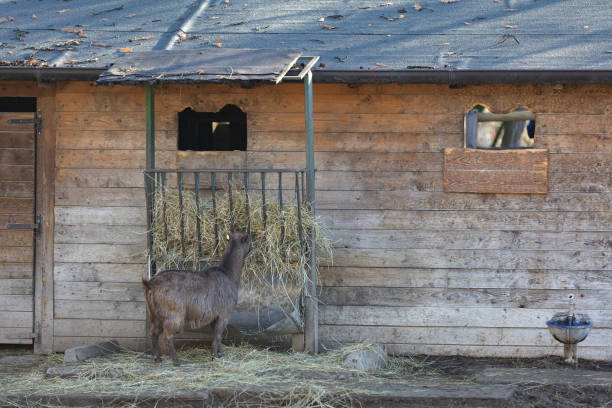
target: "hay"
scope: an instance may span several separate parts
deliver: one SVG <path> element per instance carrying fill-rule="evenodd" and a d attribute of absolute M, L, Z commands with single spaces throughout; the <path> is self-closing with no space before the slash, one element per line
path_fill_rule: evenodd
<path fill-rule="evenodd" d="M 206 391 L 217 389 L 238 390 L 231 401 L 227 401 L 229 406 L 301 407 L 352 407 L 352 396 L 372 392 L 362 388 L 364 382 L 381 382 L 408 384 L 413 380 L 398 377 L 405 372 L 403 358 L 390 357 L 389 369 L 368 373 L 344 367 L 342 363 L 349 353 L 371 348 L 371 344 L 357 344 L 314 356 L 304 353 L 275 352 L 268 349 L 256 349 L 249 345 L 224 347 L 225 358 L 212 360 L 208 348 L 188 348 L 179 350 L 179 358 L 184 364 L 175 368 L 168 359 L 160 365 L 154 363 L 148 355 L 128 351 L 70 365 L 83 369 L 83 374 L 76 378 L 48 378 L 40 368 L 21 376 L 15 375 L 5 387 L 12 395 L 47 396 L 83 393 L 110 396 L 118 394 L 140 395 L 153 392 L 170 397 L 182 393 Z"/>
<path fill-rule="evenodd" d="M 316 235 L 316 253 L 318 262 L 331 262 L 332 254 L 331 242 L 326 231 L 307 208 L 302 207 L 300 215 L 295 200 L 280 207 L 277 202 L 266 202 L 266 218 L 264 227 L 263 200 L 260 192 L 249 191 L 248 202 L 243 185 L 235 184 L 232 189 L 230 210 L 230 195 L 227 191 L 217 192 L 214 208 L 209 190 L 201 190 L 197 209 L 194 191 L 182 190 L 182 229 L 179 190 L 175 188 L 166 188 L 156 194 L 153 209 L 153 253 L 159 269 L 202 269 L 221 257 L 227 245 L 227 235 L 232 229 L 231 223 L 233 216 L 234 230 L 246 231 L 249 224 L 252 236 L 252 248 L 246 260 L 241 280 L 241 293 L 239 303 L 249 310 L 258 310 L 271 304 L 296 306 L 294 302 L 308 280 L 307 272 L 310 261 L 307 256 L 311 248 L 311 241 L 307 234 L 313 228 Z M 298 219 L 301 215 L 303 228 L 301 241 Z M 198 244 L 197 222 L 198 218 L 200 222 L 200 241 Z"/>

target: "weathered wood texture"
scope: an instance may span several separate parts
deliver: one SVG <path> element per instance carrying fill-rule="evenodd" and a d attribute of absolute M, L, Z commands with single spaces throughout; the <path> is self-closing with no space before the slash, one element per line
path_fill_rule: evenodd
<path fill-rule="evenodd" d="M 444 153 L 444 191 L 448 193 L 492 193 L 515 194 L 547 194 L 547 175 L 548 161 L 547 150 L 541 149 L 526 149 L 492 150 L 452 148 L 445 148 Z"/>
<path fill-rule="evenodd" d="M 20 113 L 2 112 L 0 118 L 0 212 L 4 217 L 0 222 L 0 298 L 6 298 L 0 301 L 0 343 L 32 344 L 32 338 L 24 338 L 23 333 L 32 333 L 34 317 L 32 310 L 33 298 L 33 261 L 34 239 L 32 230 L 23 230 L 7 229 L 9 223 L 22 223 L 32 224 L 34 220 L 34 151 L 35 145 L 34 141 L 35 131 L 34 124 L 10 124 L 9 120 L 19 119 L 25 120 L 34 118 L 34 113 Z"/>
<path fill-rule="evenodd" d="M 562 353 L 545 331 L 544 321 L 565 306 L 568 292 L 578 294 L 578 308 L 589 313 L 600 330 L 581 347 L 583 357 L 612 359 L 612 319 L 609 299 L 612 295 L 612 260 L 610 256 L 612 224 L 612 86 L 484 85 L 454 89 L 441 85 L 351 85 L 316 84 L 314 88 L 317 212 L 330 229 L 336 250 L 333 266 L 321 268 L 322 302 L 320 309 L 322 342 L 378 341 L 387 344 L 392 352 L 528 357 Z M 117 337 L 125 344 L 143 345 L 145 316 L 140 277 L 145 272 L 143 251 L 145 215 L 142 188 L 145 153 L 144 91 L 138 87 L 95 88 L 86 83 L 57 83 L 57 108 L 55 298 L 55 349 Z M 183 168 L 293 168 L 305 166 L 302 84 L 244 87 L 230 85 L 160 86 L 156 88 L 156 138 L 158 167 Z M 483 194 L 482 190 L 461 194 L 445 193 L 444 148 L 463 148 L 463 114 L 476 103 L 484 103 L 501 113 L 526 105 L 536 114 L 535 148 L 548 150 L 548 167 L 537 166 L 530 171 L 539 179 L 545 174 L 548 194 Z M 201 111 L 217 111 L 227 103 L 236 104 L 248 114 L 248 148 L 246 152 L 176 152 L 177 112 L 189 107 Z M 0 161 L 14 182 L 21 182 L 28 174 Z M 518 162 L 505 159 L 500 163 L 506 171 L 527 168 Z M 18 263 L 14 264 L 3 273 L 20 275 Z M 478 168 L 486 169 L 491 160 L 477 161 Z M 502 185 L 514 185 L 497 174 Z M 16 199 L 28 199 L 21 191 Z"/>

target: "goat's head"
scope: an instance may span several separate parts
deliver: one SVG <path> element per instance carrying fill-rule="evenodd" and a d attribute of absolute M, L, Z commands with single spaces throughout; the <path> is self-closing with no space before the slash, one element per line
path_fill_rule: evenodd
<path fill-rule="evenodd" d="M 251 238 L 246 232 L 240 231 L 230 232 L 229 237 L 230 241 L 230 245 L 234 250 L 238 252 L 240 256 L 245 257 L 250 250 L 251 246 Z"/>

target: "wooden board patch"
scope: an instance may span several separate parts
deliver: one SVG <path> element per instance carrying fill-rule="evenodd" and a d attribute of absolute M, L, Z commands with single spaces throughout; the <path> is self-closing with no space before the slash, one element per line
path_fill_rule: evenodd
<path fill-rule="evenodd" d="M 544 149 L 492 150 L 453 148 L 446 148 L 444 152 L 444 192 L 471 193 L 526 194 L 547 194 L 548 151 Z"/>

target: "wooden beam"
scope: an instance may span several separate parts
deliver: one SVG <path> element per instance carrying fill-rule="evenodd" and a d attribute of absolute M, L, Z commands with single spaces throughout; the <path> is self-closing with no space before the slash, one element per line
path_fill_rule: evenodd
<path fill-rule="evenodd" d="M 535 120 L 536 118 L 535 113 L 531 112 L 527 110 L 517 110 L 512 112 L 503 114 L 492 113 L 488 112 L 482 112 L 478 113 L 478 122 L 503 121 L 520 121 Z"/>

